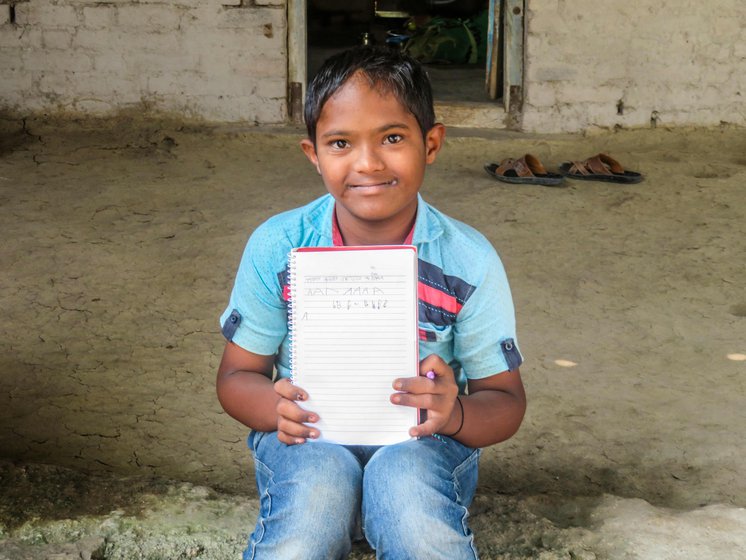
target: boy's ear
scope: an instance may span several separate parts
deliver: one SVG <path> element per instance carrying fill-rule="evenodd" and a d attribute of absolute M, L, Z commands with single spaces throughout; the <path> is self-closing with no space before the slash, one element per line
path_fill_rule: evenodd
<path fill-rule="evenodd" d="M 440 123 L 435 123 L 425 136 L 426 159 L 426 163 L 430 164 L 435 161 L 436 157 L 443 145 L 446 133 L 446 130 L 444 125 Z"/>
<path fill-rule="evenodd" d="M 300 142 L 302 150 L 308 159 L 316 168 L 318 173 L 321 174 L 315 147 L 313 143 L 310 139 L 306 138 Z"/>

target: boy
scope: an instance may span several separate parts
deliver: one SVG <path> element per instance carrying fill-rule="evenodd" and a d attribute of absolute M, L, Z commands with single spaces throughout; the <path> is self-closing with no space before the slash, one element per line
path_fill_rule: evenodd
<path fill-rule="evenodd" d="M 220 319 L 227 342 L 217 376 L 217 395 L 227 413 L 249 427 L 260 505 L 259 517 L 243 558 L 272 559 L 345 558 L 360 528 L 379 558 L 476 559 L 477 555 L 466 517 L 476 486 L 479 449 L 510 438 L 519 427 L 525 410 L 525 396 L 518 368 L 522 358 L 516 345 L 512 299 L 501 263 L 488 241 L 475 230 L 438 212 L 418 196 L 427 164 L 433 163 L 444 141 L 445 128 L 435 121 L 429 79 L 418 63 L 394 50 L 360 46 L 328 59 L 308 88 L 305 112 L 308 136 L 300 146 L 321 177 L 329 194 L 303 207 L 273 217 L 253 232 L 242 258 L 228 308 Z M 412 244 L 418 247 L 419 266 L 420 376 L 393 380 L 391 401 L 397 405 L 427 409 L 427 421 L 410 429 L 411 442 L 382 447 L 338 445 L 307 440 L 318 438 L 317 415 L 296 404 L 309 396 L 290 382 L 286 300 L 288 252 L 298 246 Z"/>

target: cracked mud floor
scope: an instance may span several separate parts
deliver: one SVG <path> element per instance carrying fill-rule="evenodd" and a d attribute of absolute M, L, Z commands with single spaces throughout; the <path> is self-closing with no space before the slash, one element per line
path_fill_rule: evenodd
<path fill-rule="evenodd" d="M 529 409 L 519 434 L 483 453 L 479 493 L 472 510 L 472 523 L 483 558 L 674 559 L 746 558 L 746 478 L 742 477 L 744 459 L 746 348 L 746 130 L 727 127 L 705 130 L 663 129 L 552 136 L 452 130 L 438 162 L 429 169 L 423 196 L 442 210 L 479 228 L 495 244 L 506 265 L 516 305 Z M 0 120 L 0 263 L 0 459 L 0 559 L 236 558 L 253 523 L 257 505 L 244 429 L 220 411 L 212 385 L 222 347 L 217 318 L 225 305 L 246 236 L 268 216 L 318 197 L 324 188 L 298 148 L 299 130 L 244 130 L 125 119 L 78 122 Z M 482 170 L 483 163 L 531 152 L 550 167 L 601 151 L 647 176 L 638 186 L 573 181 L 559 189 L 497 183 Z M 357 545 L 351 558 L 373 558 L 368 548 Z"/>

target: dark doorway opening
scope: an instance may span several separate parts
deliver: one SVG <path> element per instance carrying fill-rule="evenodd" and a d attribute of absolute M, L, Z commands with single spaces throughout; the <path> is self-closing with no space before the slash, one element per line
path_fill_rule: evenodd
<path fill-rule="evenodd" d="M 466 102 L 470 103 L 491 102 L 502 96 L 502 70 L 503 50 L 501 36 L 501 0 L 307 0 L 307 78 L 312 79 L 324 59 L 337 52 L 361 43 L 385 44 L 392 48 L 401 48 L 425 63 L 431 79 L 436 102 Z M 492 88 L 487 86 L 492 68 Z"/>

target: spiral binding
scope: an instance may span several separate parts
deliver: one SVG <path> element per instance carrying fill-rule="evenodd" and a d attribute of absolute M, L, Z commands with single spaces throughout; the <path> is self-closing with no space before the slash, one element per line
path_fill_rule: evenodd
<path fill-rule="evenodd" d="M 296 354 L 297 352 L 295 340 L 294 296 L 297 285 L 296 254 L 294 250 L 291 250 L 288 260 L 289 270 L 288 322 L 289 354 L 289 362 L 291 373 L 291 382 L 295 383 L 296 364 L 297 364 Z"/>

